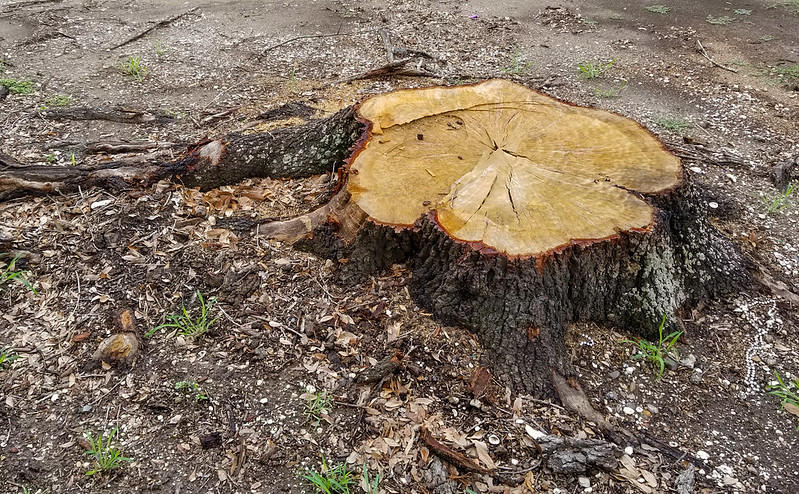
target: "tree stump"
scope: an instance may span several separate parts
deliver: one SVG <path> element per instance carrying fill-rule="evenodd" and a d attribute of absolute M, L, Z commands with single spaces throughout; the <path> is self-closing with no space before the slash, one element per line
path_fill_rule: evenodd
<path fill-rule="evenodd" d="M 396 263 L 407 263 L 412 270 L 411 292 L 420 305 L 444 322 L 464 326 L 477 333 L 492 369 L 508 383 L 538 395 L 551 395 L 551 374 L 573 375 L 563 338 L 569 322 L 584 321 L 613 324 L 644 337 L 656 336 L 660 321 L 666 314 L 670 331 L 680 324 L 675 312 L 688 304 L 744 285 L 749 277 L 736 247 L 710 225 L 678 159 L 641 125 L 613 113 L 570 105 L 508 81 L 494 80 L 468 86 L 406 90 L 368 98 L 356 110 L 367 128 L 346 166 L 344 184 L 328 205 L 304 217 L 269 225 L 263 231 L 341 262 L 343 278 L 355 281 Z"/>

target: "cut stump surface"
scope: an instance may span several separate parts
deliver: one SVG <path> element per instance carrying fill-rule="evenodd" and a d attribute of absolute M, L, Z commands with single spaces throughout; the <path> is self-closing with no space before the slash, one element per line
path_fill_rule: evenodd
<path fill-rule="evenodd" d="M 359 108 L 359 115 L 368 122 L 370 135 L 351 163 L 348 187 L 354 201 L 371 219 L 387 225 L 410 226 L 426 213 L 433 212 L 434 220 L 452 239 L 476 243 L 511 256 L 538 256 L 573 243 L 589 243 L 617 236 L 619 232 L 649 229 L 653 220 L 653 207 L 637 194 L 662 192 L 678 185 L 681 175 L 680 162 L 636 122 L 611 113 L 569 105 L 505 80 L 493 80 L 478 85 L 401 91 L 366 100 Z"/>

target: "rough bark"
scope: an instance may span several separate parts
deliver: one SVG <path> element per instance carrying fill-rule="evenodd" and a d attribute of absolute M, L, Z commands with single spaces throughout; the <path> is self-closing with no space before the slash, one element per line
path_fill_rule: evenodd
<path fill-rule="evenodd" d="M 9 158 L 0 160 L 0 200 L 27 194 L 62 193 L 95 186 L 118 190 L 146 186 L 166 178 L 179 178 L 186 186 L 207 189 L 238 182 L 246 178 L 267 177 L 273 178 L 310 176 L 332 171 L 343 163 L 361 133 L 363 125 L 354 118 L 352 107 L 327 118 L 296 127 L 277 129 L 267 133 L 243 134 L 235 133 L 218 140 L 206 140 L 190 146 L 184 154 L 176 160 L 160 163 L 132 163 L 128 161 L 113 162 L 95 166 L 74 166 L 25 165 Z"/>
<path fill-rule="evenodd" d="M 587 321 L 613 325 L 647 338 L 657 338 L 657 329 L 663 316 L 667 315 L 667 331 L 681 328 L 677 312 L 697 301 L 744 287 L 751 280 L 744 262 L 735 245 L 710 225 L 693 188 L 687 182 L 681 188 L 647 198 L 657 209 L 656 222 L 649 231 L 622 232 L 617 238 L 588 244 L 574 244 L 541 257 L 511 257 L 448 237 L 428 213 L 411 228 L 394 228 L 365 219 L 353 235 L 351 225 L 346 225 L 351 206 L 339 197 L 337 209 L 325 211 L 322 223 L 293 221 L 315 227 L 313 234 L 307 235 L 295 245 L 341 262 L 341 277 L 346 282 L 357 282 L 396 263 L 407 263 L 412 270 L 411 291 L 418 304 L 446 323 L 463 326 L 476 333 L 485 351 L 484 360 L 503 381 L 540 396 L 552 396 L 551 371 L 567 376 L 574 375 L 563 340 L 569 323 Z"/>

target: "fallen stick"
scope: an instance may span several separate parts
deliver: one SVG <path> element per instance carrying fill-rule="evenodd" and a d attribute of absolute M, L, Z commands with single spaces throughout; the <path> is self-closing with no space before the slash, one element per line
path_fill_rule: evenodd
<path fill-rule="evenodd" d="M 493 474 L 490 470 L 482 467 L 461 453 L 452 449 L 435 439 L 427 428 L 422 425 L 421 432 L 421 436 L 425 443 L 432 448 L 435 453 L 442 458 L 466 470 L 483 474 Z"/>
<path fill-rule="evenodd" d="M 717 62 L 710 58 L 707 52 L 701 43 L 701 41 L 697 40 L 697 51 L 705 57 L 713 65 L 723 69 L 735 73 L 739 72 L 737 70 L 725 66 Z"/>
<path fill-rule="evenodd" d="M 121 108 L 108 109 L 84 107 L 76 107 L 78 108 L 58 109 L 54 109 L 41 111 L 40 114 L 43 118 L 58 120 L 104 120 L 122 123 L 140 124 L 167 121 L 169 117 L 154 114 L 146 111 Z"/>
<path fill-rule="evenodd" d="M 348 36 L 367 33 L 377 30 L 375 29 L 365 31 L 356 33 L 341 33 L 340 30 L 335 33 L 321 34 L 309 35 L 305 35 L 294 37 L 277 44 L 268 47 L 263 50 L 258 56 L 265 56 L 269 52 L 275 49 L 298 40 L 306 39 L 321 38 L 343 36 Z"/>
<path fill-rule="evenodd" d="M 110 50 L 114 50 L 141 38 L 150 32 L 158 28 L 169 24 L 182 17 L 199 9 L 199 5 L 182 13 L 160 21 L 146 29 L 118 44 L 108 49 Z"/>

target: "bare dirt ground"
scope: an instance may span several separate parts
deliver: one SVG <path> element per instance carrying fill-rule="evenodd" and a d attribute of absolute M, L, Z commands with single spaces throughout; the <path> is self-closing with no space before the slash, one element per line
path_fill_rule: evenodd
<path fill-rule="evenodd" d="M 586 2 L 397 0 L 202 3 L 4 0 L 0 4 L 0 79 L 33 82 L 32 94 L 10 94 L 0 102 L 0 150 L 27 163 L 77 164 L 113 159 L 156 159 L 199 139 L 242 129 L 265 130 L 301 120 L 280 105 L 301 100 L 321 116 L 389 89 L 505 77 L 578 104 L 613 110 L 643 123 L 673 148 L 704 192 L 710 217 L 773 282 L 726 300 L 712 300 L 683 314 L 686 331 L 678 344 L 683 363 L 656 380 L 651 368 L 631 358 L 634 350 L 617 328 L 577 326 L 570 335 L 571 352 L 591 401 L 609 420 L 659 440 L 669 448 L 630 445 L 617 469 L 558 475 L 546 467 L 532 437 L 539 432 L 591 438 L 599 434 L 594 426 L 550 402 L 516 394 L 513 383 L 492 382 L 485 395 L 475 399 L 468 384 L 482 362 L 479 344 L 462 329 L 439 325 L 409 299 L 403 265 L 354 288 L 337 284 L 334 264 L 236 228 L 235 218 L 290 217 L 318 206 L 328 194 L 329 176 L 299 181 L 258 180 L 202 194 L 168 182 L 114 196 L 100 189 L 0 203 L 0 232 L 15 239 L 1 250 L 16 255 L 36 293 L 13 281 L 0 286 L 0 349 L 17 358 L 0 366 L 0 490 L 4 492 L 112 492 L 231 493 L 314 492 L 301 475 L 325 460 L 379 476 L 378 492 L 450 493 L 457 492 L 676 492 L 678 474 L 696 464 L 694 492 L 799 493 L 799 418 L 780 409 L 780 400 L 764 391 L 776 372 L 793 380 L 799 373 L 796 308 L 789 300 L 799 287 L 799 205 L 768 212 L 779 192 L 768 178 L 773 167 L 799 155 L 799 3 L 669 1 L 660 6 L 616 0 Z M 196 291 L 217 299 L 211 333 L 193 340 L 163 329 L 144 339 L 143 353 L 132 369 L 86 367 L 99 342 L 113 331 L 115 313 L 131 308 L 145 333 L 185 305 L 197 309 Z M 146 124 L 43 119 L 40 110 L 62 106 L 147 110 L 165 118 Z M 117 428 L 116 443 L 131 460 L 112 472 L 91 476 L 84 434 L 106 434 Z M 497 473 L 473 474 L 441 461 L 420 438 L 423 423 L 438 439 Z M 170 144 L 146 156 L 89 154 L 81 143 L 119 140 Z M 413 57 L 408 67 L 429 76 L 387 76 L 347 81 L 387 63 L 386 36 L 397 58 Z M 357 386 L 353 377 L 396 351 L 404 353 L 403 366 L 377 384 Z M 307 418 L 309 398 L 326 392 L 332 403 L 320 422 Z M 121 70 L 133 57 L 147 68 L 140 80 Z M 598 78 L 581 77 L 580 63 L 606 68 Z M 181 381 L 196 384 L 203 395 L 175 388 Z M 156 27 L 139 38 L 114 48 L 149 27 Z"/>

